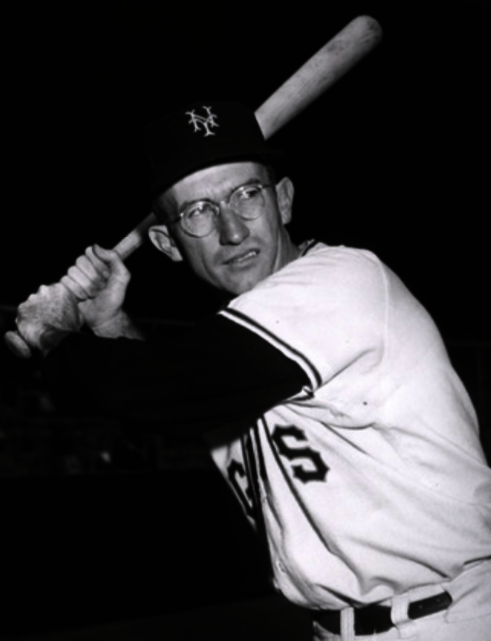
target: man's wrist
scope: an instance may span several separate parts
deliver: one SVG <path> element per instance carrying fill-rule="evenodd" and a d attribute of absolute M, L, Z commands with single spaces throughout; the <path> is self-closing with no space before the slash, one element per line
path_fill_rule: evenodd
<path fill-rule="evenodd" d="M 127 314 L 121 310 L 115 315 L 105 321 L 91 327 L 91 329 L 95 335 L 105 338 L 117 338 L 121 337 L 140 340 L 144 340 L 144 335 L 136 326 Z"/>

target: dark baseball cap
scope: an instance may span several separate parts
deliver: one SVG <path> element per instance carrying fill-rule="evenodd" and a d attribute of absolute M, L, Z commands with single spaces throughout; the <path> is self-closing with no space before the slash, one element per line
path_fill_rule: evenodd
<path fill-rule="evenodd" d="M 233 102 L 217 102 L 203 101 L 190 104 L 149 125 L 144 132 L 145 145 L 152 165 L 153 173 L 152 196 L 157 196 L 184 177 L 207 167 L 237 161 L 254 160 L 271 164 L 282 156 L 282 152 L 267 145 L 253 111 L 245 105 Z"/>

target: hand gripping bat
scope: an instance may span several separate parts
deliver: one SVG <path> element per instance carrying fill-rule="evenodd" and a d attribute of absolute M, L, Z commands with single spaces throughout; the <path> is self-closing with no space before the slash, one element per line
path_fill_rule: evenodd
<path fill-rule="evenodd" d="M 371 51 L 381 40 L 382 30 L 378 22 L 370 16 L 359 16 L 352 21 L 317 52 L 282 85 L 254 112 L 266 140 L 305 109 Z M 143 220 L 113 248 L 123 260 L 144 243 L 148 229 L 158 222 L 153 212 Z M 17 355 L 24 358 L 31 357 L 31 349 L 18 332 L 10 331 L 5 334 L 5 340 L 10 349 Z"/>

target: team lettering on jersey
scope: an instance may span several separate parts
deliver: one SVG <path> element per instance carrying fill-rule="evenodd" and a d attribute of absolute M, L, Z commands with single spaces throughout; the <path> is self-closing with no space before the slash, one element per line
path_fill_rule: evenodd
<path fill-rule="evenodd" d="M 326 481 L 329 470 L 320 453 L 310 446 L 308 439 L 303 430 L 293 425 L 280 426 L 276 424 L 271 434 L 271 440 L 281 458 L 285 459 L 292 477 L 303 484 Z M 254 495 L 253 488 L 258 479 L 250 479 L 250 460 L 253 455 L 250 439 L 246 438 L 242 444 L 243 456 L 246 463 L 249 459 L 249 466 L 234 458 L 230 462 L 227 467 L 227 474 L 229 482 L 237 496 L 246 514 L 251 520 L 255 521 Z"/>
<path fill-rule="evenodd" d="M 250 519 L 255 520 L 254 516 L 253 499 L 250 485 L 247 480 L 245 468 L 242 463 L 234 459 L 229 464 L 227 468 L 228 479 L 230 484 L 234 490 L 239 499 L 246 514 Z"/>
<path fill-rule="evenodd" d="M 304 431 L 293 425 L 285 426 L 276 425 L 272 434 L 272 439 L 276 446 L 279 454 L 291 462 L 291 467 L 294 477 L 305 483 L 316 481 L 325 481 L 329 470 L 328 466 L 324 462 L 319 452 L 309 447 L 291 447 L 288 443 L 288 437 L 292 438 L 297 442 L 302 443 L 309 443 Z M 299 459 L 303 459 L 303 463 L 297 464 L 292 464 Z"/>

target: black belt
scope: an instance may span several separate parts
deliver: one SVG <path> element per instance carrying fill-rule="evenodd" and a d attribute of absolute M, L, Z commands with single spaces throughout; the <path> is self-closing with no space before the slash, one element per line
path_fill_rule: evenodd
<path fill-rule="evenodd" d="M 367 635 L 385 632 L 394 626 L 391 617 L 391 607 L 373 604 L 354 609 L 354 623 L 355 635 Z M 451 595 L 444 591 L 437 595 L 410 603 L 408 607 L 408 617 L 413 620 L 445 610 L 451 605 L 452 601 Z M 326 610 L 312 613 L 313 619 L 322 627 L 334 634 L 340 634 L 341 626 L 341 612 L 337 610 Z"/>

